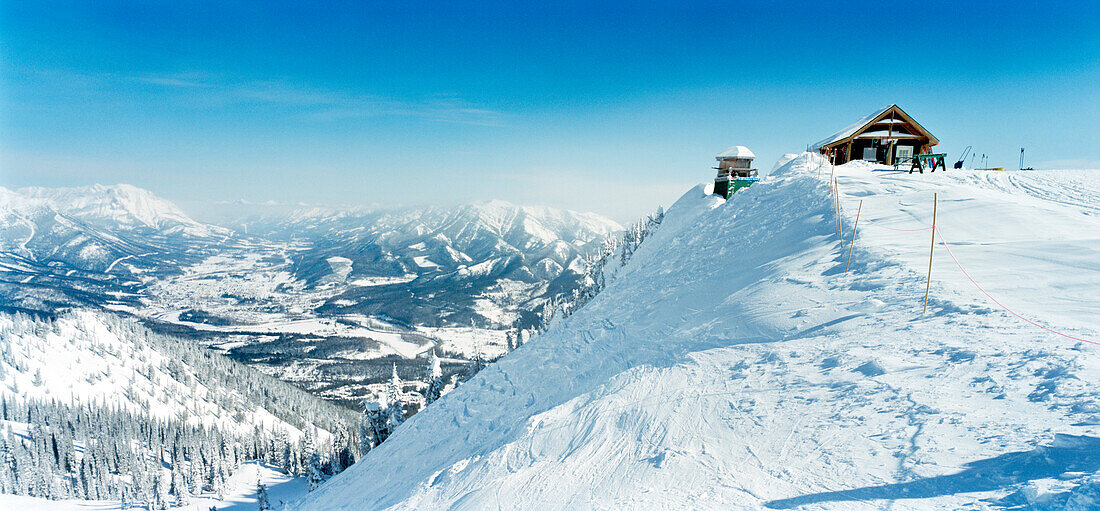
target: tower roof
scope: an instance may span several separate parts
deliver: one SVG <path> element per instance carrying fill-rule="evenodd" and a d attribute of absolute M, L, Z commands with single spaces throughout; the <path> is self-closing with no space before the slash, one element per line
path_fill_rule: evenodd
<path fill-rule="evenodd" d="M 716 155 L 716 160 L 719 160 L 733 158 L 755 158 L 754 153 L 744 146 L 731 146 Z"/>

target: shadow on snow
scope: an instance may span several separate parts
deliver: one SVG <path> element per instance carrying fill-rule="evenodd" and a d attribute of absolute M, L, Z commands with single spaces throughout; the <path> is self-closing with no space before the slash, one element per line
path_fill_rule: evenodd
<path fill-rule="evenodd" d="M 766 507 L 774 509 L 788 509 L 816 503 L 831 502 L 930 498 L 961 493 L 997 490 L 1036 479 L 1053 478 L 1067 472 L 1095 472 L 1100 469 L 1100 438 L 1057 434 L 1053 446 L 1041 446 L 1029 451 L 1011 452 L 992 458 L 968 463 L 965 470 L 955 474 L 924 478 L 907 482 L 812 494 L 767 502 Z"/>

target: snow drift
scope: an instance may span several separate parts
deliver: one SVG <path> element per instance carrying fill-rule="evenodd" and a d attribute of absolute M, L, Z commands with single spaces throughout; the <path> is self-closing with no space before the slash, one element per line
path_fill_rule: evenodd
<path fill-rule="evenodd" d="M 986 175 L 953 172 L 909 176 L 854 164 L 837 168 L 847 237 L 857 201 L 864 200 L 851 269 L 845 274 L 848 238 L 842 250 L 828 184 L 830 168 L 816 155 L 803 154 L 781 165 L 763 181 L 724 202 L 701 185 L 687 192 L 667 213 L 664 222 L 608 287 L 587 305 L 411 419 L 357 464 L 296 504 L 302 510 L 400 509 L 791 508 L 807 505 L 837 509 L 876 508 L 898 499 L 921 499 L 921 507 L 951 509 L 984 503 L 1061 507 L 1096 505 L 1100 400 L 1088 383 L 1100 376 L 1098 347 L 1059 338 L 997 310 L 942 255 L 937 257 L 929 313 L 921 315 L 929 231 L 893 232 L 885 227 L 921 229 L 931 223 L 931 193 L 940 192 L 940 224 L 956 255 L 1004 302 L 1084 338 L 1098 338 L 1100 218 L 1094 207 L 1100 176 L 1069 173 Z M 1034 215 L 1044 217 L 1044 225 L 1021 223 L 1019 218 Z"/>

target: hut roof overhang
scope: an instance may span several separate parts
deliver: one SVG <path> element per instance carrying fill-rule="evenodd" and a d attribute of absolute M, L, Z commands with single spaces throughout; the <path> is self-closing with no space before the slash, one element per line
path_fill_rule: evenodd
<path fill-rule="evenodd" d="M 938 139 L 895 104 L 892 104 L 875 111 L 813 145 L 812 149 L 816 152 L 845 143 L 854 138 L 914 138 L 927 137 L 931 145 L 938 145 Z M 878 132 L 866 132 L 869 128 L 877 124 L 895 124 L 898 123 L 906 123 L 911 125 L 920 135 L 911 134 L 909 135 L 897 133 L 891 134 Z"/>
<path fill-rule="evenodd" d="M 724 159 L 741 158 L 755 158 L 755 156 L 746 146 L 732 146 L 727 148 L 714 157 L 719 161 Z"/>

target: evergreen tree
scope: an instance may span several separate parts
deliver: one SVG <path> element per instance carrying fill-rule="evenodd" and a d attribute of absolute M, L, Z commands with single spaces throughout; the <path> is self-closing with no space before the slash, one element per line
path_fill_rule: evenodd
<path fill-rule="evenodd" d="M 173 460 L 171 472 L 172 480 L 172 493 L 176 495 L 175 504 L 178 508 L 190 504 L 190 490 L 187 485 L 183 473 L 182 458 Z"/>
<path fill-rule="evenodd" d="M 396 364 L 394 363 L 391 379 L 387 388 L 386 399 L 387 403 L 385 417 L 385 425 L 386 437 L 390 436 L 398 426 L 399 426 L 405 421 L 404 410 L 404 402 L 402 394 L 402 382 L 397 373 L 396 368 Z"/>
<path fill-rule="evenodd" d="M 190 490 L 192 495 L 197 497 L 202 494 L 205 484 L 205 471 L 203 466 L 201 457 L 197 449 L 192 449 L 190 465 Z"/>
<path fill-rule="evenodd" d="M 257 484 L 257 491 L 258 511 L 269 511 L 273 509 L 269 501 L 269 498 L 266 487 L 265 485 L 258 481 Z"/>
<path fill-rule="evenodd" d="M 12 494 L 16 493 L 14 476 L 15 472 L 14 459 L 11 454 L 7 437 L 0 436 L 0 493 L 5 494 Z"/>
<path fill-rule="evenodd" d="M 306 460 L 305 469 L 308 491 L 312 492 L 323 482 L 324 478 L 322 471 L 321 460 L 313 435 L 310 430 L 307 429 L 305 437 L 305 448 L 304 446 Z"/>
<path fill-rule="evenodd" d="M 444 385 L 440 361 L 434 349 L 432 349 L 426 370 L 425 377 L 426 388 L 424 392 L 425 406 L 429 405 L 441 397 Z"/>
<path fill-rule="evenodd" d="M 154 491 L 153 508 L 159 510 L 163 510 L 168 509 L 169 505 L 170 487 L 169 474 L 165 474 L 163 469 L 157 467 L 154 482 L 155 487 Z"/>
<path fill-rule="evenodd" d="M 211 486 L 216 498 L 220 501 L 225 499 L 226 495 L 226 483 L 221 470 L 213 470 L 211 478 L 212 482 Z"/>
<path fill-rule="evenodd" d="M 333 475 L 341 472 L 353 465 L 356 461 L 351 438 L 343 427 L 337 429 L 334 442 Z"/>
<path fill-rule="evenodd" d="M 277 448 L 280 457 L 278 463 L 286 474 L 294 475 L 294 455 L 292 443 L 289 440 L 287 431 L 281 429 L 277 442 Z"/>
<path fill-rule="evenodd" d="M 360 429 L 360 456 L 364 456 L 376 445 L 376 427 L 377 403 L 368 402 L 365 398 L 362 401 L 363 410 L 360 419 L 359 427 Z"/>
<path fill-rule="evenodd" d="M 471 378 L 483 369 L 485 365 L 482 355 L 480 341 L 475 342 L 475 351 L 473 363 L 471 365 L 471 372 L 470 376 Z"/>
<path fill-rule="evenodd" d="M 82 498 L 89 500 L 99 500 L 98 488 L 95 482 L 94 465 L 94 452 L 86 452 L 80 463 L 79 477 L 82 488 Z"/>

